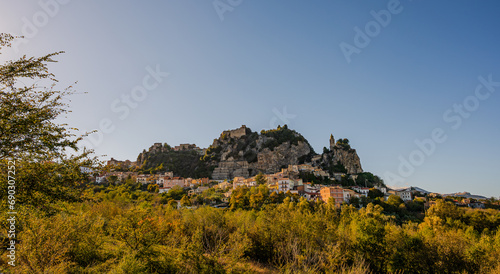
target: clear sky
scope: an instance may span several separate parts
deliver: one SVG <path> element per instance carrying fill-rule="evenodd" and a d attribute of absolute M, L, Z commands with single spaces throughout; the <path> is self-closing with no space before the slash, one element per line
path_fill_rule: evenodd
<path fill-rule="evenodd" d="M 100 134 L 94 134 L 93 147 L 103 160 L 111 158 L 136 160 L 137 154 L 157 141 L 170 144 L 193 143 L 207 148 L 223 130 L 237 128 L 244 124 L 256 131 L 285 124 L 303 134 L 318 153 L 327 145 L 331 132 L 337 138 L 348 138 L 360 156 L 363 169 L 383 177 L 387 184 L 400 187 L 411 185 L 442 193 L 466 191 L 487 196 L 500 196 L 500 91 L 500 41 L 500 1 L 488 1 L 308 1 L 192 0 L 148 1 L 80 1 L 74 0 L 4 1 L 0 2 L 0 31 L 25 36 L 24 42 L 0 55 L 2 61 L 25 54 L 34 56 L 61 50 L 65 51 L 51 67 L 63 87 L 77 81 L 76 89 L 82 93 L 71 97 L 72 113 L 63 121 L 83 131 L 100 129 Z"/>

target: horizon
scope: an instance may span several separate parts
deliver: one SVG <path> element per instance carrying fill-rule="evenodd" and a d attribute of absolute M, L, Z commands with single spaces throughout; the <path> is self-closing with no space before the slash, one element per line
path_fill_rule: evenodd
<path fill-rule="evenodd" d="M 32 57 L 64 50 L 49 67 L 60 81 L 59 88 L 78 82 L 75 88 L 79 93 L 71 97 L 70 113 L 59 121 L 80 129 L 79 133 L 100 130 L 85 141 L 102 159 L 136 160 L 138 154 L 156 142 L 174 145 L 190 143 L 206 149 L 224 130 L 239 128 L 242 124 L 257 132 L 286 124 L 304 136 L 317 153 L 327 146 L 330 134 L 337 138 L 348 138 L 358 154 L 364 171 L 380 176 L 388 185 L 395 181 L 398 187 L 415 186 L 445 194 L 465 191 L 476 195 L 500 197 L 500 129 L 498 125 L 500 96 L 499 50 L 500 38 L 494 35 L 500 3 L 493 1 L 476 2 L 430 3 L 421 1 L 333 2 L 318 4 L 295 2 L 208 1 L 133 2 L 63 1 L 50 0 L 37 2 L 0 2 L 2 32 L 26 36 L 0 55 L 1 63 L 25 55 Z"/>

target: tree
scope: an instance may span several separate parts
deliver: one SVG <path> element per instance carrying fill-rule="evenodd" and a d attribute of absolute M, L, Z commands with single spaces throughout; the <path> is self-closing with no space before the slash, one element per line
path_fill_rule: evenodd
<path fill-rule="evenodd" d="M 395 207 L 396 208 L 400 206 L 400 205 L 404 203 L 404 201 L 399 196 L 395 195 L 390 195 L 387 201 L 387 205 L 388 204 Z"/>
<path fill-rule="evenodd" d="M 378 189 L 374 188 L 370 188 L 372 189 L 369 189 L 368 196 L 370 199 L 375 199 L 379 197 L 384 197 L 384 193 Z"/>
<path fill-rule="evenodd" d="M 114 184 L 117 182 L 118 178 L 116 175 L 112 175 L 108 177 L 107 180 L 109 183 Z"/>
<path fill-rule="evenodd" d="M 332 207 L 334 207 L 336 205 L 335 198 L 331 197 L 329 197 L 327 201 L 327 204 Z"/>
<path fill-rule="evenodd" d="M 304 212 L 309 212 L 311 210 L 311 206 L 309 202 L 306 198 L 302 197 L 300 197 L 298 204 L 299 209 Z"/>
<path fill-rule="evenodd" d="M 280 202 L 279 199 L 279 195 L 274 191 L 272 192 L 271 193 L 269 197 L 269 199 L 271 203 L 276 204 Z"/>
<path fill-rule="evenodd" d="M 163 194 L 168 198 L 170 198 L 176 200 L 180 200 L 186 193 L 186 192 L 183 187 L 177 186 L 178 185 L 174 186 L 168 191 L 168 193 Z"/>
<path fill-rule="evenodd" d="M 173 199 L 170 198 L 167 203 L 168 207 L 174 208 L 175 210 L 177 207 L 177 202 Z"/>
<path fill-rule="evenodd" d="M 191 202 L 187 195 L 184 195 L 180 201 L 182 207 L 183 206 L 191 206 Z"/>
<path fill-rule="evenodd" d="M 360 206 L 360 198 L 355 196 L 353 197 L 351 197 L 349 201 L 349 203 L 353 205 L 354 207 L 359 208 Z"/>
<path fill-rule="evenodd" d="M 369 172 L 365 172 L 358 174 L 356 181 L 358 185 L 360 185 L 368 187 L 381 186 L 385 186 L 385 185 L 382 179 L 379 177 Z"/>
<path fill-rule="evenodd" d="M 259 172 L 258 176 L 257 174 L 255 178 L 257 184 L 260 185 L 267 183 L 267 179 L 266 178 L 263 174 L 262 172 Z"/>
<path fill-rule="evenodd" d="M 158 193 L 159 191 L 159 186 L 156 184 L 148 184 L 147 189 L 150 192 L 154 193 Z"/>
<path fill-rule="evenodd" d="M 251 194 L 249 200 L 249 206 L 252 208 L 256 209 L 260 209 L 260 208 L 264 202 L 264 198 L 263 194 L 259 192 L 260 193 L 255 194 Z"/>
<path fill-rule="evenodd" d="M 339 147 L 343 148 L 344 149 L 349 149 L 351 148 L 349 144 L 349 140 L 346 138 L 342 139 L 338 139 L 337 143 L 336 141 L 336 146 Z"/>
<path fill-rule="evenodd" d="M 5 173 L 10 163 L 15 163 L 15 168 L 17 172 L 16 191 L 16 199 L 26 206 L 41 206 L 45 209 L 50 207 L 50 203 L 60 200 L 74 200 L 79 198 L 78 189 L 79 184 L 88 181 L 88 176 L 81 171 L 80 167 L 96 167 L 98 160 L 89 158 L 91 151 L 85 149 L 79 154 L 78 143 L 84 136 L 78 137 L 73 133 L 76 129 L 57 123 L 56 119 L 68 112 L 67 97 L 75 93 L 71 86 L 61 90 L 56 87 L 57 81 L 54 74 L 50 73 L 47 64 L 55 62 L 53 58 L 63 52 L 56 52 L 40 57 L 29 57 L 24 56 L 17 60 L 8 61 L 0 65 L 0 169 Z M 0 50 L 11 45 L 10 43 L 17 38 L 7 34 L 0 34 Z M 7 185 L 7 174 L 0 174 L 0 184 Z M 6 188 L 1 188 L 0 197 L 6 194 Z"/>
<path fill-rule="evenodd" d="M 18 60 L 5 62 L 7 63 L 0 65 L 0 159 L 11 158 L 17 159 L 28 156 L 32 159 L 37 158 L 47 159 L 49 157 L 59 156 L 69 148 L 78 150 L 77 144 L 84 136 L 77 138 L 65 124 L 59 124 L 55 122 L 56 118 L 68 112 L 68 105 L 62 100 L 74 93 L 71 86 L 61 90 L 56 89 L 56 82 L 55 75 L 49 72 L 47 64 L 51 62 L 57 62 L 52 58 L 64 52 L 56 52 L 40 57 L 28 57 L 24 56 Z M 10 42 L 16 38 L 8 34 L 0 34 L 0 49 L 10 46 Z M 35 84 L 39 81 L 43 83 L 49 83 L 48 88 Z M 23 84 L 28 78 L 33 83 L 27 86 Z"/>
<path fill-rule="evenodd" d="M 435 205 L 431 206 L 427 212 L 426 216 L 429 217 L 437 216 L 443 220 L 446 220 L 447 218 L 454 219 L 459 219 L 462 217 L 463 211 L 451 202 L 446 202 L 442 200 L 437 200 Z"/>

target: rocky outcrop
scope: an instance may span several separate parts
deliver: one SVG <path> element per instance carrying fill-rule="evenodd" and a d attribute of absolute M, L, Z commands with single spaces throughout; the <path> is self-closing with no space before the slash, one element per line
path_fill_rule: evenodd
<path fill-rule="evenodd" d="M 351 174 L 357 174 L 363 172 L 359 156 L 357 154 L 356 150 L 351 148 L 347 139 L 339 139 L 336 143 L 332 134 L 330 137 L 330 149 L 323 152 L 323 154 L 316 156 L 312 158 L 312 165 L 317 166 L 329 171 L 330 173 L 339 172 Z"/>
<path fill-rule="evenodd" d="M 311 153 L 312 149 L 307 141 L 298 133 L 285 127 L 270 131 L 263 131 L 259 134 L 250 130 L 245 125 L 240 128 L 235 130 L 225 131 L 221 134 L 220 138 L 215 140 L 204 156 L 205 160 L 215 167 L 211 177 L 216 180 L 231 179 L 235 177 L 250 177 L 260 173 L 274 173 L 280 171 L 281 168 L 286 167 L 290 164 L 298 164 L 303 158 Z"/>
<path fill-rule="evenodd" d="M 208 176 L 215 180 L 233 179 L 235 177 L 243 177 L 247 178 L 255 175 L 260 172 L 269 174 L 277 172 L 289 165 L 308 163 L 316 167 L 320 167 L 331 174 L 339 172 L 354 174 L 363 172 L 359 158 L 355 150 L 351 148 L 347 139 L 340 139 L 336 142 L 332 134 L 330 138 L 330 149 L 326 149 L 322 154 L 316 154 L 306 139 L 299 133 L 290 129 L 286 126 L 271 130 L 264 130 L 259 133 L 253 131 L 245 126 L 232 130 L 223 131 L 218 139 L 214 139 L 213 143 L 207 150 L 202 150 L 194 145 L 183 145 L 172 148 L 166 144 L 155 143 L 148 151 L 144 150 L 137 158 L 138 165 L 144 168 L 153 169 L 161 164 L 164 168 L 174 172 L 175 176 L 195 176 L 199 175 Z M 200 159 L 199 155 L 200 151 L 204 151 L 204 155 Z"/>
<path fill-rule="evenodd" d="M 357 154 L 355 149 L 348 149 L 348 150 L 340 148 L 334 148 L 333 151 L 333 158 L 334 163 L 337 161 L 341 163 L 346 169 L 348 174 L 355 174 L 362 173 L 363 171 L 361 167 L 360 159 L 358 155 Z"/>
<path fill-rule="evenodd" d="M 299 164 L 301 157 L 307 156 L 311 153 L 311 149 L 309 145 L 305 142 L 300 142 L 296 145 L 291 145 L 290 142 L 285 142 L 278 146 L 272 150 L 266 148 L 258 154 L 258 159 L 257 163 L 253 166 L 258 172 L 269 173 L 274 173 L 280 171 L 282 167 L 286 167 L 289 165 L 295 165 Z"/>

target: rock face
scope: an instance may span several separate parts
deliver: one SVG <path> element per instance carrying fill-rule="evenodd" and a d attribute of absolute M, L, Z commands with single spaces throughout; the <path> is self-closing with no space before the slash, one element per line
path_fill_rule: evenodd
<path fill-rule="evenodd" d="M 215 140 L 203 158 L 215 167 L 211 177 L 216 180 L 231 179 L 235 177 L 249 177 L 260 173 L 274 173 L 287 166 L 308 163 L 314 166 L 322 168 L 332 174 L 336 172 L 355 174 L 363 172 L 359 158 L 355 150 L 349 147 L 347 139 L 340 140 L 336 143 L 332 134 L 330 138 L 330 149 L 322 154 L 316 154 L 305 138 L 298 133 L 285 127 L 274 130 L 263 131 L 259 134 L 242 125 L 240 129 L 225 131 L 221 134 L 220 138 Z"/>
<path fill-rule="evenodd" d="M 261 134 L 254 132 L 242 125 L 240 129 L 225 131 L 221 134 L 220 139 L 216 139 L 203 158 L 215 167 L 211 178 L 217 180 L 230 179 L 237 177 L 243 177 L 247 178 L 255 175 L 260 172 L 265 173 L 274 173 L 279 171 L 290 164 L 298 164 L 304 158 L 311 154 L 312 149 L 306 140 L 298 133 L 285 127 L 270 131 L 262 131 Z"/>
<path fill-rule="evenodd" d="M 214 139 L 213 143 L 207 150 L 202 150 L 193 145 L 186 150 L 173 148 L 156 142 L 148 151 L 144 150 L 137 158 L 138 164 L 149 168 L 153 168 L 162 164 L 167 169 L 174 172 L 175 176 L 210 176 L 215 180 L 233 179 L 235 177 L 243 177 L 248 178 L 261 172 L 266 174 L 278 172 L 289 165 L 308 163 L 316 167 L 320 167 L 331 174 L 339 172 L 355 174 L 363 172 L 359 158 L 355 150 L 350 147 L 347 139 L 339 139 L 336 143 L 332 134 L 330 138 L 330 149 L 325 151 L 321 154 L 316 154 L 308 142 L 303 136 L 286 126 L 271 130 L 264 130 L 259 133 L 253 132 L 245 126 L 232 130 L 223 131 L 218 139 Z M 199 151 L 205 151 L 204 156 L 199 157 Z"/>
<path fill-rule="evenodd" d="M 239 177 L 243 177 L 247 178 L 250 177 L 249 167 L 249 163 L 246 161 L 225 161 L 219 163 L 218 167 L 215 168 L 212 174 L 212 179 L 218 180 L 222 180 L 230 178 Z"/>
<path fill-rule="evenodd" d="M 231 179 L 235 177 L 243 177 L 247 178 L 255 175 L 260 172 L 265 173 L 276 173 L 282 168 L 287 166 L 290 164 L 299 164 L 299 159 L 304 156 L 308 155 L 311 151 L 310 147 L 304 142 L 299 142 L 298 145 L 291 145 L 288 141 L 271 150 L 267 148 L 257 153 L 257 162 L 250 163 L 245 160 L 237 160 L 221 161 L 213 171 L 212 178 L 216 180 Z"/>
<path fill-rule="evenodd" d="M 334 148 L 333 151 L 333 155 L 334 163 L 336 162 L 334 161 L 339 161 L 346 169 L 348 174 L 353 174 L 362 173 L 363 171 L 361 167 L 360 159 L 358 155 L 357 154 L 355 149 L 351 149 L 347 150 L 339 148 Z"/>
<path fill-rule="evenodd" d="M 297 145 L 291 145 L 290 142 L 285 142 L 278 146 L 272 151 L 270 149 L 266 148 L 258 154 L 258 161 L 255 166 L 257 170 L 266 173 L 274 173 L 280 171 L 280 169 L 289 165 L 295 165 L 299 164 L 301 158 L 310 154 L 312 150 L 311 149 L 308 143 L 299 141 Z"/>
<path fill-rule="evenodd" d="M 335 172 L 340 172 L 350 174 L 356 174 L 364 172 L 361 166 L 359 155 L 358 157 L 356 150 L 351 148 L 347 139 L 339 139 L 336 143 L 332 134 L 330 137 L 330 148 L 328 151 L 324 151 L 323 154 L 313 157 L 312 161 L 312 165 L 321 167 L 325 170 L 329 171 L 331 174 Z"/>

